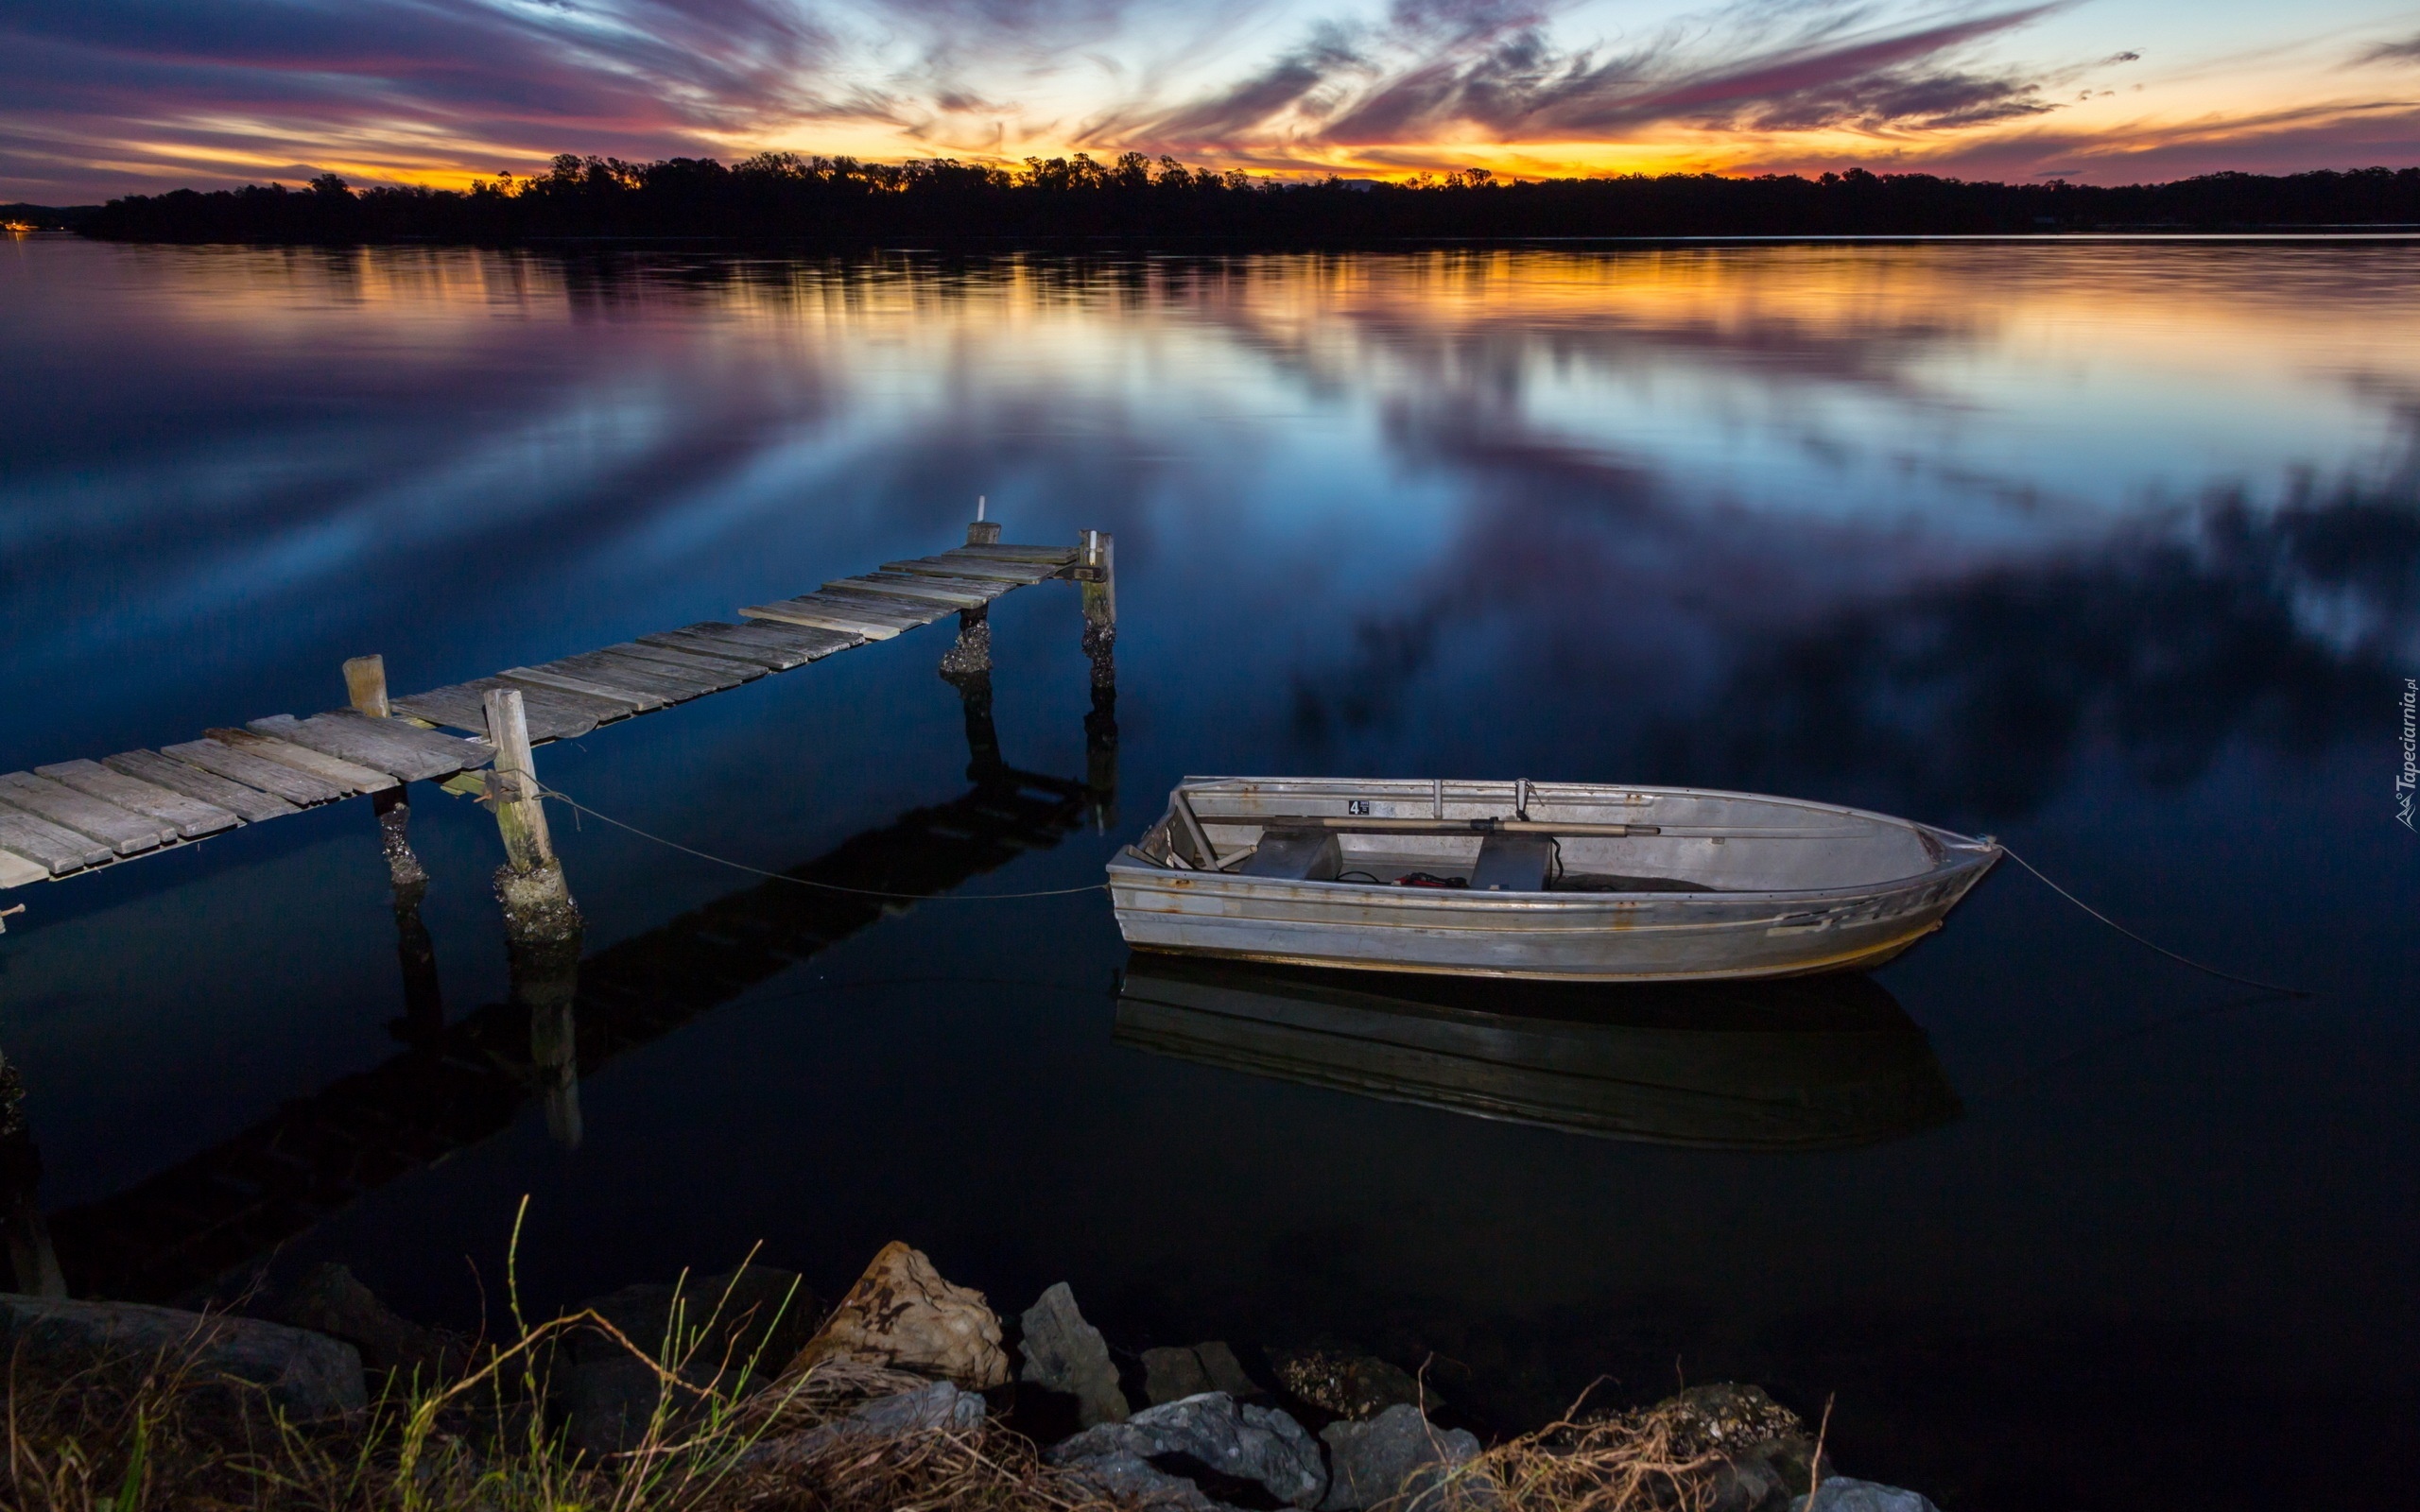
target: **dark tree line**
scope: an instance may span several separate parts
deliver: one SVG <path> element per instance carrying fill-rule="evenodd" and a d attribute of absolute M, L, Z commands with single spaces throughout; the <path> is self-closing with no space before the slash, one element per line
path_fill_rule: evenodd
<path fill-rule="evenodd" d="M 1116 160 L 1033 159 L 1015 170 L 941 160 L 892 164 L 772 152 L 728 166 L 708 158 L 642 163 L 562 155 L 544 177 L 485 180 L 467 191 L 353 187 L 330 174 L 297 191 L 275 185 L 206 193 L 188 190 L 114 199 L 79 221 L 84 235 L 115 240 L 321 242 L 420 240 L 493 243 L 539 238 L 703 236 L 929 244 L 1098 238 L 1300 244 L 1479 237 L 2014 233 L 2107 229 L 2204 230 L 2420 223 L 2420 168 L 2323 171 L 2278 177 L 2226 173 L 2135 187 L 1969 181 L 1921 174 L 1669 175 L 1500 182 L 1480 169 L 1392 184 L 1343 180 L 1280 182 L 1128 154 Z"/>

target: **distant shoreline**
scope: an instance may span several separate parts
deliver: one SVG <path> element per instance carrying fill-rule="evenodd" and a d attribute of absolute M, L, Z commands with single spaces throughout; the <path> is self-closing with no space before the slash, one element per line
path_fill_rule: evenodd
<path fill-rule="evenodd" d="M 711 241 L 953 249 L 1102 245 L 1307 250 L 1449 243 L 1885 240 L 1927 239 L 2394 237 L 2420 232 L 2420 168 L 2326 171 L 2278 177 L 2227 174 L 2127 187 L 1957 180 L 1924 174 L 1724 177 L 1709 174 L 1501 182 L 1479 171 L 1400 183 L 1343 180 L 1280 182 L 1139 158 L 1034 161 L 1019 171 L 942 162 L 889 164 L 768 153 L 735 165 L 681 158 L 645 164 L 563 155 L 545 177 L 481 181 L 467 191 L 353 187 L 330 174 L 310 184 L 127 197 L 95 208 L 48 212 L 52 224 L 98 240 L 182 243 L 520 245 L 562 241 Z"/>

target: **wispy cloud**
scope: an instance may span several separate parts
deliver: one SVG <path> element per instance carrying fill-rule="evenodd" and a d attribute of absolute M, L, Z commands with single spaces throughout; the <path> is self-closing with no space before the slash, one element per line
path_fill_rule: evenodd
<path fill-rule="evenodd" d="M 305 177 L 325 167 L 373 180 L 426 180 L 534 166 L 555 151 L 735 157 L 767 145 L 895 156 L 1137 150 L 1224 165 L 1368 172 L 1486 161 L 1521 173 L 1651 163 L 1693 166 L 2008 164 L 2007 172 L 2196 162 L 2240 142 L 2246 163 L 2420 160 L 2406 120 L 2420 99 L 2307 97 L 2211 110 L 2212 83 L 2180 112 L 2172 98 L 2131 124 L 2111 115 L 2114 67 L 2142 75 L 2140 37 L 2110 37 L 2064 54 L 2089 9 L 1965 0 L 1243 0 L 1211 14 L 1182 0 L 0 0 L 0 197 L 66 201 L 133 189 Z M 2420 62 L 2417 35 L 2348 56 L 2343 42 L 2293 38 L 2308 50 L 2331 47 L 2315 78 Z"/>

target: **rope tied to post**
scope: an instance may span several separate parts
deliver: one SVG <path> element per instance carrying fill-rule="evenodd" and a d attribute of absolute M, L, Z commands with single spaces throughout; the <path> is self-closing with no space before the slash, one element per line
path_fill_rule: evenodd
<path fill-rule="evenodd" d="M 594 809 L 560 790 L 537 783 L 533 789 L 539 798 L 555 799 L 577 812 L 651 842 L 704 861 L 763 878 L 837 893 L 904 902 L 969 902 L 1011 901 L 1073 896 L 1108 889 L 1106 881 L 1075 887 L 1000 894 L 903 893 L 856 887 L 812 880 L 752 866 L 705 851 L 651 833 Z"/>

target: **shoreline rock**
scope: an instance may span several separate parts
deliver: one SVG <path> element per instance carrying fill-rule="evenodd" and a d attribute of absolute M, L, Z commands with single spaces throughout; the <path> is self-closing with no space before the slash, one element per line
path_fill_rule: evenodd
<path fill-rule="evenodd" d="M 1082 1317 L 1066 1281 L 1051 1285 L 1021 1316 L 1021 1380 L 1077 1398 L 1080 1423 L 1084 1428 L 1128 1419 L 1131 1409 L 1118 1382 L 1118 1374 L 1100 1332 Z"/>

